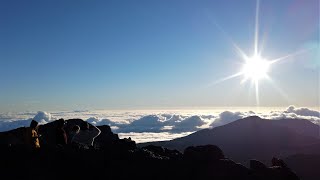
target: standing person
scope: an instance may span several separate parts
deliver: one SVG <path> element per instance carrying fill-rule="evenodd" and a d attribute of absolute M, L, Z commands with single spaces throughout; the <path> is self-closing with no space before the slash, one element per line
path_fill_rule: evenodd
<path fill-rule="evenodd" d="M 64 119 L 59 119 L 58 121 L 57 119 L 56 135 L 56 145 L 59 146 L 63 146 L 67 145 L 68 141 L 67 142 L 67 137 L 66 133 L 64 129 L 65 121 Z"/>
<path fill-rule="evenodd" d="M 73 137 L 73 142 L 77 143 L 81 145 L 84 145 L 86 148 L 93 147 L 94 139 L 101 133 L 100 129 L 99 129 L 95 126 L 85 121 L 83 121 L 80 127 L 80 132 Z"/>
<path fill-rule="evenodd" d="M 26 133 L 26 143 L 29 148 L 34 149 L 38 149 L 40 148 L 40 144 L 39 139 L 40 135 L 38 135 L 38 122 L 34 120 L 32 120 L 30 124 L 30 127 L 27 128 Z"/>

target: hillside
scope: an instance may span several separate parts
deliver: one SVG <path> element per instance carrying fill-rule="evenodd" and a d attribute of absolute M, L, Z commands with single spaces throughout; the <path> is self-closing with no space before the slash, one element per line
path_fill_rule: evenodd
<path fill-rule="evenodd" d="M 268 162 L 268 160 L 274 156 L 285 157 L 298 153 L 313 152 L 313 149 L 317 149 L 320 145 L 320 139 L 317 137 L 320 127 L 306 120 L 294 119 L 270 120 L 262 119 L 256 116 L 253 116 L 241 119 L 225 125 L 211 129 L 205 129 L 194 133 L 188 136 L 168 141 L 139 144 L 139 146 L 152 145 L 162 146 L 168 148 L 182 150 L 189 146 L 212 144 L 219 146 L 225 153 L 227 157 L 246 164 L 249 159 L 255 158 L 263 162 Z"/>

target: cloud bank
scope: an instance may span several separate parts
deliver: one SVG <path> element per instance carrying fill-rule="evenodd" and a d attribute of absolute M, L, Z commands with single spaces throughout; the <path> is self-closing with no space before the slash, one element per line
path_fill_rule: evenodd
<path fill-rule="evenodd" d="M 32 120 L 34 120 L 38 122 L 40 124 L 45 124 L 53 120 L 54 118 L 50 113 L 41 111 L 39 111 L 32 117 L 34 118 L 22 119 L 15 119 L 11 117 L 14 115 L 1 115 L 0 118 L 3 117 L 7 117 L 4 119 L 0 119 L 0 132 L 9 130 L 21 127 L 29 127 L 30 124 Z M 29 115 L 34 115 L 31 113 L 25 113 Z M 26 115 L 24 114 L 17 114 L 17 116 L 22 115 Z"/>
<path fill-rule="evenodd" d="M 313 110 L 306 108 L 295 108 L 297 107 L 290 105 L 292 106 L 289 106 L 285 112 L 287 113 L 291 113 L 302 116 L 306 116 L 315 117 L 319 118 L 320 116 L 320 112 L 318 111 Z"/>
<path fill-rule="evenodd" d="M 309 108 L 290 106 L 283 110 L 258 112 L 248 111 L 214 111 L 170 111 L 89 111 L 87 110 L 81 111 L 45 112 L 41 111 L 37 112 L 13 113 L 4 113 L 0 114 L 0 131 L 5 131 L 20 127 L 28 127 L 32 119 L 33 119 L 42 124 L 43 124 L 62 118 L 66 119 L 77 118 L 83 119 L 96 126 L 107 125 L 111 126 L 113 132 L 118 133 L 120 137 L 131 137 L 138 142 L 144 142 L 152 140 L 166 140 L 182 136 L 206 128 L 212 128 L 226 124 L 242 118 L 255 115 L 265 119 L 270 119 L 274 120 L 287 118 L 288 119 L 292 119 L 296 118 L 303 119 L 307 119 L 314 123 L 320 123 L 320 112 Z"/>
<path fill-rule="evenodd" d="M 244 115 L 246 114 L 239 112 L 235 112 L 225 111 L 221 113 L 220 113 L 218 118 L 217 118 L 212 122 L 210 126 L 212 127 L 216 127 L 227 124 L 236 120 L 241 119 L 246 116 Z"/>

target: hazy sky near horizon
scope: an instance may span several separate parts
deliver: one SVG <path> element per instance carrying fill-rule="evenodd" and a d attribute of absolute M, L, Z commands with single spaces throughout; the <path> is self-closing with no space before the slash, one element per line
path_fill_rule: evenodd
<path fill-rule="evenodd" d="M 113 109 L 138 108 L 202 107 L 215 106 L 256 106 L 255 91 L 250 82 L 241 84 L 242 76 L 219 83 L 214 83 L 241 70 L 241 59 L 232 45 L 230 38 L 248 55 L 253 54 L 255 29 L 256 0 L 191 0 L 132 1 L 68 0 L 36 0 L 0 0 L 0 111 L 12 111 L 78 109 L 94 109 L 109 108 Z M 319 35 L 320 31 L 319 12 L 319 0 L 261 0 L 259 10 L 259 40 L 262 56 L 267 59 L 274 59 L 305 50 L 309 50 L 272 65 L 268 73 L 273 83 L 263 78 L 259 83 L 259 106 L 286 106 L 290 105 L 314 107 L 319 107 L 319 80 L 320 58 Z"/>

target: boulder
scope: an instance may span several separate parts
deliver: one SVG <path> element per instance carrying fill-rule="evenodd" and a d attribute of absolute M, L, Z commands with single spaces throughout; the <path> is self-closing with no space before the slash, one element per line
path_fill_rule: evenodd
<path fill-rule="evenodd" d="M 182 153 L 176 150 L 172 150 L 159 146 L 149 145 L 141 148 L 152 152 L 161 156 L 166 157 L 170 159 L 174 159 L 177 160 L 182 158 Z"/>
<path fill-rule="evenodd" d="M 255 170 L 259 170 L 257 171 L 262 170 L 266 170 L 267 168 L 268 167 L 261 162 L 257 160 L 253 159 L 251 160 L 250 161 L 250 169 Z"/>
<path fill-rule="evenodd" d="M 218 147 L 214 145 L 205 145 L 203 146 L 191 146 L 186 148 L 184 152 L 184 159 L 190 161 L 216 161 L 222 159 L 226 158 L 225 157 L 221 149 Z"/>

